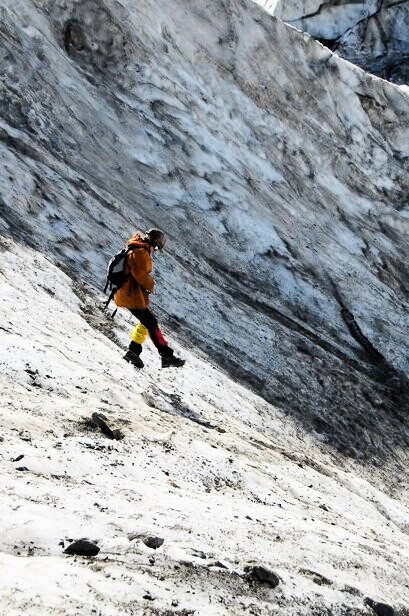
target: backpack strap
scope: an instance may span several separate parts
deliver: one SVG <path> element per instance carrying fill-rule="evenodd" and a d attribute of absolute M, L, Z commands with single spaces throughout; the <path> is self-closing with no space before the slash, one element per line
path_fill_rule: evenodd
<path fill-rule="evenodd" d="M 106 309 L 113 298 L 117 289 L 113 288 L 108 298 L 104 303 L 104 310 Z"/>

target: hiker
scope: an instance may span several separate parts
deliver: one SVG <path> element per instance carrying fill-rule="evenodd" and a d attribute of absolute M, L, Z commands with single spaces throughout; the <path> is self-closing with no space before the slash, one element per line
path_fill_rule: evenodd
<path fill-rule="evenodd" d="M 166 241 L 166 235 L 159 229 L 153 228 L 144 233 L 138 230 L 127 243 L 128 251 L 126 255 L 125 274 L 125 279 L 123 283 L 114 295 L 114 300 L 117 306 L 128 308 L 133 315 L 137 318 L 138 322 L 132 334 L 132 339 L 124 359 L 138 368 L 143 368 L 144 364 L 140 357 L 142 346 L 148 335 L 161 356 L 162 368 L 183 366 L 186 361 L 175 356 L 172 348 L 170 348 L 159 326 L 156 318 L 149 308 L 150 296 L 153 292 L 155 283 L 152 274 L 153 263 L 152 256 L 155 251 L 164 249 Z"/>

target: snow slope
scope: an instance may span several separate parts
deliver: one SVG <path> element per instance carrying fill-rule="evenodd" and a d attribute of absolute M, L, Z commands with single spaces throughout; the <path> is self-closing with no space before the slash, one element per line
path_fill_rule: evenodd
<path fill-rule="evenodd" d="M 397 611 L 408 604 L 408 508 L 400 503 L 402 493 L 390 498 L 361 476 L 358 467 L 340 470 L 286 414 L 223 375 L 214 366 L 179 348 L 189 363 L 184 370 L 159 371 L 157 358 L 150 347 L 146 350 L 147 369 L 139 372 L 122 362 L 119 346 L 87 323 L 88 294 L 83 304 L 70 279 L 39 253 L 8 242 L 3 244 L 1 288 L 2 329 L 1 380 L 2 402 L 0 455 L 3 461 L 1 518 L 0 549 L 0 614 L 242 614 L 371 614 L 364 606 L 365 597 L 393 604 Z M 97 541 L 101 551 L 94 560 L 62 554 L 70 540 L 83 537 Z M 272 569 L 282 580 L 276 590 L 252 582 L 244 572 L 246 565 L 259 564 Z M 124 440 L 112 441 L 87 423 L 93 412 L 101 412 L 124 433 Z M 111 336 L 125 343 L 130 324 L 122 317 L 112 327 Z M 158 551 L 145 546 L 136 536 L 145 533 L 165 539 Z"/>
<path fill-rule="evenodd" d="M 7 465 L 1 557 L 11 580 L 2 588 L 4 610 L 85 613 L 116 613 L 179 613 L 194 608 L 199 613 L 311 613 L 370 614 L 363 602 L 366 594 L 394 604 L 401 614 L 407 599 L 407 473 L 408 285 L 408 91 L 370 76 L 245 0 L 159 3 L 153 0 L 100 2 L 4 0 L 1 6 L 0 209 L 2 309 L 1 331 L 3 458 Z M 120 360 L 133 324 L 124 313 L 115 324 L 101 312 L 101 289 L 107 260 L 138 226 L 161 225 L 169 235 L 169 248 L 156 262 L 158 293 L 153 302 L 165 328 L 189 362 L 183 373 L 160 373 L 156 357 L 150 353 L 146 371 L 137 375 Z M 89 563 L 64 556 L 58 542 L 81 536 L 100 539 L 101 556 Z M 112 444 L 81 420 L 98 410 L 122 424 L 126 439 Z M 260 560 L 277 570 L 283 581 L 275 592 L 250 582 L 243 566 Z M 149 562 L 152 552 L 127 537 L 147 526 L 166 537 L 157 570 Z M 207 555 L 187 572 L 182 564 L 188 550 Z M 191 599 L 190 576 L 201 600 Z M 157 607 L 141 593 L 157 593 Z M 217 559 L 226 559 L 227 569 L 212 566 Z M 174 594 L 168 591 L 170 570 Z"/>

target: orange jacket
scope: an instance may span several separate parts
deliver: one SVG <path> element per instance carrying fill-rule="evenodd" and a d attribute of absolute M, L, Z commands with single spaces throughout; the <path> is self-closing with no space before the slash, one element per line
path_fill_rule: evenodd
<path fill-rule="evenodd" d="M 132 309 L 143 309 L 148 307 L 149 303 L 149 293 L 153 292 L 154 286 L 154 280 L 151 274 L 153 266 L 151 254 L 151 248 L 148 243 L 143 240 L 143 234 L 138 230 L 126 244 L 132 249 L 127 253 L 126 260 L 125 273 L 127 276 L 126 280 L 116 293 L 114 299 L 117 306 Z"/>

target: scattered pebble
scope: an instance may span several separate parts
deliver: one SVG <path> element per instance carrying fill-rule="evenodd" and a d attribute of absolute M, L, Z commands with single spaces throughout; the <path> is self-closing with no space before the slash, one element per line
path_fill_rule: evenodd
<path fill-rule="evenodd" d="M 10 461 L 14 462 L 17 462 L 24 458 L 24 454 L 22 454 L 20 455 Z"/>

